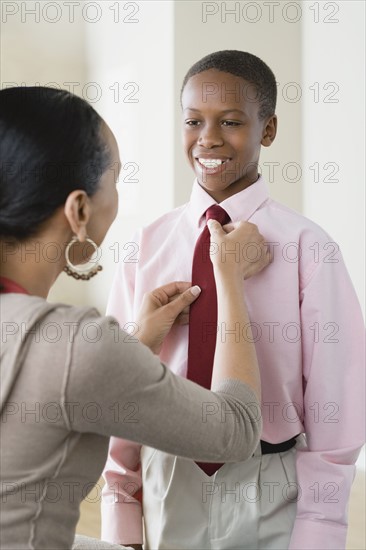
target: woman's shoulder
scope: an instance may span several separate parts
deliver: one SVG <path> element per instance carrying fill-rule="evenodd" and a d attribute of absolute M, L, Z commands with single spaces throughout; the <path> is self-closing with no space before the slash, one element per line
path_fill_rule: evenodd
<path fill-rule="evenodd" d="M 116 322 L 113 318 L 102 316 L 96 308 L 88 306 L 76 306 L 63 303 L 52 303 L 40 297 L 21 294 L 0 294 L 1 332 L 5 331 L 8 335 L 7 341 L 14 343 L 14 339 L 18 340 L 21 333 L 23 343 L 30 333 L 37 331 L 42 335 L 47 334 L 46 342 L 50 337 L 54 342 L 73 341 L 81 337 L 89 330 L 89 333 L 105 331 L 106 327 Z M 42 341 L 46 340 L 42 336 Z"/>
<path fill-rule="evenodd" d="M 128 343 L 137 341 L 120 328 L 117 320 L 112 316 L 101 315 L 95 307 L 87 306 L 76 306 L 63 303 L 51 303 L 40 297 L 21 294 L 0 294 L 0 313 L 2 321 L 0 331 L 6 335 L 5 341 L 8 345 L 12 345 L 20 339 L 22 344 L 27 340 L 29 335 L 37 332 L 37 337 L 30 340 L 57 343 L 76 343 L 95 344 L 100 343 L 100 347 L 104 349 L 114 343 L 119 343 L 121 340 Z M 92 347 L 97 352 L 97 344 Z"/>
<path fill-rule="evenodd" d="M 76 306 L 58 302 L 53 303 L 48 301 L 41 297 L 22 294 L 16 294 L 10 293 L 8 294 L 1 294 L 0 303 L 3 316 L 2 319 L 6 319 L 15 322 L 30 322 L 28 321 L 39 322 L 43 318 L 50 316 L 62 319 L 69 319 L 71 322 L 73 319 L 92 318 L 101 317 L 97 309 L 90 306 Z"/>

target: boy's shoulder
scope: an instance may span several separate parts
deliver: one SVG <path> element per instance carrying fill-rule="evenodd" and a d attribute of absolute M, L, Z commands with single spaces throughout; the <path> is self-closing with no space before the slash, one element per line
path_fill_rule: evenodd
<path fill-rule="evenodd" d="M 190 203 L 186 203 L 167 212 L 160 216 L 150 223 L 142 227 L 141 229 L 143 233 L 151 234 L 153 232 L 157 231 L 161 231 L 165 232 L 177 224 L 181 220 L 182 216 L 186 215 L 186 211 L 189 204 Z"/>
<path fill-rule="evenodd" d="M 321 240 L 329 241 L 332 240 L 331 236 L 318 224 L 309 218 L 275 199 L 269 198 L 266 202 L 265 207 L 267 211 L 262 213 L 271 221 L 274 220 L 279 228 L 289 237 L 291 235 L 305 238 L 309 236 L 317 237 Z M 258 218 L 261 219 L 262 209 L 261 207 L 258 211 Z"/>
<path fill-rule="evenodd" d="M 263 221 L 268 228 L 269 237 L 275 237 L 280 235 L 286 240 L 292 239 L 297 242 L 306 241 L 310 239 L 316 239 L 320 242 L 333 242 L 332 237 L 318 224 L 292 208 L 270 197 L 258 209 L 253 217 L 253 223 L 256 223 L 260 229 Z M 189 223 L 189 202 L 188 202 L 163 214 L 150 223 L 141 228 L 142 236 L 167 236 L 179 223 L 183 223 L 186 228 Z"/>

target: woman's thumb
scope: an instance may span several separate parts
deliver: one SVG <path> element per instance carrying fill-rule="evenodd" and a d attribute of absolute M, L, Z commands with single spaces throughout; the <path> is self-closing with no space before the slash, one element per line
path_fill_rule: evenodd
<path fill-rule="evenodd" d="M 209 219 L 207 222 L 207 226 L 211 235 L 216 234 L 220 235 L 223 234 L 225 235 L 225 231 L 223 229 L 221 225 L 218 221 L 213 219 Z"/>
<path fill-rule="evenodd" d="M 200 286 L 195 286 L 191 287 L 181 294 L 179 297 L 172 301 L 164 307 L 169 311 L 171 315 L 175 318 L 188 306 L 194 302 L 198 297 L 201 292 Z"/>

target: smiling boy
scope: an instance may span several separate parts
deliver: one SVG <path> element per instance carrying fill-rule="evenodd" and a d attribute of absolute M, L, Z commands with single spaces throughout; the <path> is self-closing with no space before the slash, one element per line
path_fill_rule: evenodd
<path fill-rule="evenodd" d="M 258 165 L 261 146 L 270 146 L 276 136 L 277 118 L 274 112 L 276 97 L 276 84 L 271 82 L 270 95 L 259 112 L 258 94 L 254 92 L 252 84 L 235 75 L 215 69 L 206 70 L 189 76 L 194 70 L 193 67 L 184 80 L 182 91 L 182 102 L 184 122 L 183 138 L 184 150 L 199 182 L 210 196 L 218 203 L 243 190 L 258 180 Z"/>
<path fill-rule="evenodd" d="M 184 149 L 196 176 L 189 202 L 167 214 L 137 233 L 135 239 L 139 246 L 139 263 L 121 263 L 116 275 L 107 310 L 123 325 L 134 320 L 144 292 L 173 280 L 191 280 L 195 244 L 206 224 L 205 215 L 208 208 L 219 203 L 233 223 L 248 219 L 258 226 L 272 250 L 273 262 L 267 269 L 245 282 L 251 332 L 245 327 L 218 327 L 217 338 L 254 338 L 261 373 L 263 430 L 261 442 L 252 458 L 243 463 L 222 465 L 210 476 L 197 463 L 129 442 L 112 438 L 109 457 L 104 473 L 106 484 L 103 493 L 103 538 L 113 543 L 142 545 L 144 531 L 145 549 L 326 549 L 345 548 L 347 525 L 347 504 L 355 469 L 354 464 L 363 443 L 363 322 L 358 301 L 337 246 L 321 228 L 296 212 L 272 200 L 258 166 L 261 146 L 270 146 L 276 135 L 276 82 L 272 71 L 257 56 L 239 51 L 222 51 L 208 55 L 191 67 L 183 82 L 182 95 Z M 176 373 L 186 377 L 189 348 L 189 326 L 175 326 L 164 342 L 160 358 Z M 142 508 L 137 496 L 143 487 Z"/>

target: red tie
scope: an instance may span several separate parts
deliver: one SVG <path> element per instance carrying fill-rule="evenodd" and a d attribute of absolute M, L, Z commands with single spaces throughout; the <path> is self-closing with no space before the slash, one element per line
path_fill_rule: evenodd
<path fill-rule="evenodd" d="M 195 248 L 192 269 L 192 285 L 200 285 L 201 291 L 199 299 L 190 306 L 189 331 L 188 359 L 187 378 L 208 389 L 211 387 L 211 382 L 217 331 L 217 296 L 212 263 L 210 257 L 210 234 L 207 224 L 198 239 Z M 229 222 L 230 218 L 224 209 L 216 204 L 206 210 L 206 220 L 215 219 L 222 225 Z M 213 463 L 196 463 L 209 476 L 213 475 L 222 465 Z"/>

